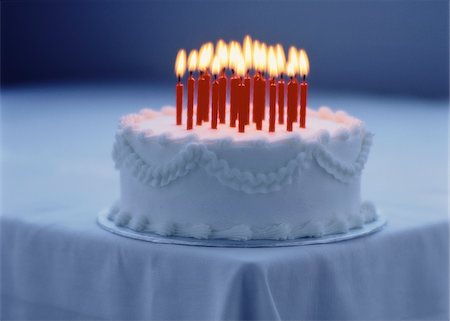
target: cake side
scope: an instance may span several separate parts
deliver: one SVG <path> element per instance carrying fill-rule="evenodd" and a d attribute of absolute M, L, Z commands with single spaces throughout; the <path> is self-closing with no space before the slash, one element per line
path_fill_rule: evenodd
<path fill-rule="evenodd" d="M 160 112 L 147 110 L 124 118 L 119 128 L 113 154 L 116 165 L 121 174 L 121 200 L 110 212 L 110 217 L 119 225 L 125 225 L 135 230 L 148 231 L 164 235 L 186 236 L 200 238 L 257 239 L 284 239 L 340 233 L 374 220 L 377 214 L 372 204 L 360 204 L 360 177 L 370 149 L 372 134 L 366 131 L 362 122 L 341 112 L 334 113 L 324 107 L 317 112 L 307 111 L 317 118 L 316 126 L 307 131 L 303 129 L 297 132 L 272 135 L 259 132 L 244 137 L 223 132 L 220 136 L 212 130 L 193 134 L 166 129 L 165 119 L 174 111 L 168 108 Z"/>

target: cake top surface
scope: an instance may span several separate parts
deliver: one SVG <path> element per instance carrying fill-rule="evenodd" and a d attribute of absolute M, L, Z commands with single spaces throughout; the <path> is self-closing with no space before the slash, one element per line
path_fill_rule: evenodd
<path fill-rule="evenodd" d="M 266 118 L 263 124 L 262 130 L 256 130 L 256 126 L 252 123 L 245 128 L 245 133 L 239 133 L 237 128 L 230 127 L 228 117 L 226 124 L 218 124 L 218 129 L 211 129 L 211 122 L 205 122 L 200 126 L 195 126 L 195 114 L 194 117 L 194 127 L 191 131 L 186 129 L 186 124 L 178 126 L 175 123 L 175 108 L 167 106 L 158 111 L 151 109 L 143 109 L 138 113 L 130 114 L 123 117 L 120 122 L 121 129 L 131 129 L 148 137 L 155 136 L 165 136 L 174 140 L 190 138 L 194 137 L 200 141 L 232 140 L 237 142 L 256 141 L 276 142 L 295 137 L 307 141 L 313 141 L 333 138 L 340 140 L 345 140 L 352 135 L 359 135 L 364 129 L 364 123 L 360 120 L 347 114 L 345 111 L 339 111 L 333 112 L 329 107 L 322 107 L 317 110 L 309 109 L 307 111 L 308 117 L 307 128 L 300 128 L 298 122 L 293 124 L 293 131 L 289 133 L 286 129 L 286 124 L 276 124 L 276 128 L 275 132 L 268 132 L 269 122 L 268 112 Z"/>
<path fill-rule="evenodd" d="M 291 180 L 296 170 L 311 163 L 312 159 L 327 173 L 343 183 L 349 182 L 360 174 L 367 159 L 372 140 L 372 134 L 365 130 L 363 122 L 342 112 L 332 112 L 329 108 L 323 107 L 316 111 L 309 109 L 307 128 L 302 130 L 296 122 L 293 132 L 288 132 L 284 126 L 279 125 L 275 133 L 268 132 L 267 119 L 262 130 L 258 131 L 252 126 L 247 126 L 245 133 L 239 133 L 237 128 L 230 128 L 228 124 L 223 124 L 217 129 L 211 129 L 208 121 L 187 131 L 186 125 L 176 126 L 175 121 L 175 108 L 165 107 L 158 111 L 143 108 L 139 113 L 126 115 L 121 119 L 116 138 L 113 154 L 117 168 L 124 162 L 134 170 L 145 176 L 147 172 L 154 176 L 154 186 L 164 186 L 198 166 L 204 167 L 220 178 L 221 183 L 240 191 L 245 189 L 245 193 L 266 193 L 274 191 Z M 275 179 L 278 183 L 274 185 Z"/>

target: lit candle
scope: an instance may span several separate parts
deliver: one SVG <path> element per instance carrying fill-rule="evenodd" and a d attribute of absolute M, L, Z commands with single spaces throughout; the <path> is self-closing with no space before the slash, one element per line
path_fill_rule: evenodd
<path fill-rule="evenodd" d="M 275 81 L 274 82 L 270 84 L 270 102 L 269 121 L 269 132 L 274 132 L 275 130 L 276 116 L 276 91 L 277 87 Z"/>
<path fill-rule="evenodd" d="M 277 86 L 275 80 L 277 73 L 277 62 L 274 48 L 269 46 L 268 57 L 268 67 L 270 79 L 269 92 L 269 132 L 275 132 L 276 114 L 276 92 Z"/>
<path fill-rule="evenodd" d="M 265 43 L 262 43 L 260 49 L 261 49 L 260 54 L 261 77 L 260 78 L 261 83 L 260 84 L 262 92 L 263 90 L 262 97 L 261 116 L 262 120 L 265 120 L 266 108 L 266 90 L 267 86 L 265 76 L 265 72 L 267 68 L 267 47 Z"/>
<path fill-rule="evenodd" d="M 278 123 L 280 124 L 284 124 L 284 111 L 285 87 L 285 83 L 283 77 L 283 73 L 281 73 L 280 78 L 278 82 L 278 115 L 279 115 L 278 119 Z"/>
<path fill-rule="evenodd" d="M 307 101 L 307 97 L 308 85 L 306 81 L 306 77 L 309 73 L 309 60 L 307 54 L 302 48 L 299 53 L 299 64 L 300 76 L 302 77 L 302 81 L 300 85 L 300 127 L 305 129 L 306 125 L 306 121 Z"/>
<path fill-rule="evenodd" d="M 238 96 L 238 92 L 237 92 L 240 81 L 239 77 L 235 75 L 234 70 L 233 68 L 232 71 L 232 75 L 230 79 L 230 127 L 236 127 L 236 122 L 238 114 L 238 103 L 239 105 Z"/>
<path fill-rule="evenodd" d="M 250 70 L 253 66 L 253 43 L 251 37 L 247 34 L 244 39 L 243 46 L 243 51 L 245 68 L 247 72 L 244 78 L 245 92 L 244 96 L 245 102 L 245 106 L 244 110 L 245 116 L 245 122 L 247 126 L 250 122 L 250 107 L 251 85 Z"/>
<path fill-rule="evenodd" d="M 209 116 L 210 96 L 211 76 L 208 70 L 212 59 L 213 53 L 213 44 L 210 42 L 203 45 L 200 49 L 200 56 L 199 67 L 203 72 L 204 84 L 205 90 L 204 88 L 204 93 L 202 97 L 203 101 L 201 105 L 202 109 L 202 121 L 209 121 Z"/>
<path fill-rule="evenodd" d="M 211 126 L 213 129 L 217 129 L 218 108 L 218 90 L 219 84 L 217 80 L 217 76 L 215 75 L 214 74 L 214 79 L 215 79 L 212 86 L 212 117 Z"/>
<path fill-rule="evenodd" d="M 178 125 L 182 125 L 182 113 L 183 105 L 182 107 L 183 97 L 183 93 L 184 87 L 182 83 L 181 82 L 181 78 L 179 75 L 178 80 L 178 82 L 176 86 L 176 124 Z"/>
<path fill-rule="evenodd" d="M 239 111 L 238 93 L 238 87 L 240 82 L 240 78 L 235 74 L 235 71 L 238 63 L 242 56 L 242 51 L 239 43 L 233 40 L 230 44 L 229 66 L 232 71 L 232 75 L 230 78 L 230 127 L 236 127 L 236 123 Z"/>
<path fill-rule="evenodd" d="M 288 92 L 287 101 L 287 131 L 292 131 L 293 128 L 294 116 L 298 103 L 298 88 L 297 83 L 294 78 L 295 72 L 292 64 L 288 62 L 287 68 L 287 72 L 290 77 L 290 80 L 287 86 L 287 94 Z"/>
<path fill-rule="evenodd" d="M 253 94 L 252 107 L 253 111 L 252 112 L 252 119 L 253 123 L 257 123 L 258 116 L 258 112 L 257 108 L 258 104 L 258 95 L 259 97 L 258 93 L 257 95 L 258 89 L 257 85 L 259 77 L 259 72 L 257 72 L 256 69 L 253 78 Z"/>
<path fill-rule="evenodd" d="M 198 68 L 200 71 L 200 75 L 198 81 L 197 109 L 197 125 L 201 125 L 203 121 L 208 121 L 209 117 L 209 106 L 210 76 L 207 69 L 208 69 L 211 60 L 212 50 L 212 43 L 208 43 L 201 46 L 199 53 L 199 59 Z"/>
<path fill-rule="evenodd" d="M 291 80 L 295 85 L 298 91 L 298 84 L 297 80 L 296 75 L 297 74 L 299 69 L 298 62 L 298 52 L 296 48 L 297 47 L 292 46 L 289 48 L 288 57 L 288 61 L 291 65 L 294 71 L 294 74 L 292 79 Z M 292 109 L 292 122 L 297 122 L 298 120 L 298 113 L 299 109 L 298 104 L 298 92 L 297 95 L 295 108 Z"/>
<path fill-rule="evenodd" d="M 262 121 L 264 120 L 265 114 L 266 92 L 266 80 L 263 73 L 260 73 L 260 77 L 258 79 L 256 85 L 257 90 L 258 88 L 257 94 L 258 98 L 257 103 L 258 101 L 257 109 L 258 115 L 256 124 L 257 130 L 262 130 Z"/>
<path fill-rule="evenodd" d="M 293 122 L 297 122 L 298 121 L 299 107 L 298 102 L 299 104 L 298 97 L 298 91 L 299 85 L 296 74 L 295 76 L 294 74 L 293 81 L 297 89 L 297 103 L 292 111 L 292 118 Z"/>
<path fill-rule="evenodd" d="M 227 87 L 227 79 L 225 69 L 224 67 L 221 72 L 218 80 L 219 84 L 218 94 L 219 116 L 219 120 L 221 124 L 226 124 L 226 109 Z M 219 58 L 220 65 L 223 66 L 227 66 L 228 62 L 228 48 L 226 44 L 223 40 L 218 40 L 216 47 L 216 53 Z"/>
<path fill-rule="evenodd" d="M 188 67 L 190 74 L 190 76 L 188 80 L 188 89 L 187 112 L 187 130 L 191 130 L 193 127 L 193 112 L 194 100 L 195 80 L 193 74 L 197 67 L 197 52 L 196 50 L 192 50 L 189 55 L 188 58 Z"/>
<path fill-rule="evenodd" d="M 220 67 L 219 58 L 215 56 L 212 63 L 212 72 L 214 75 L 214 80 L 212 86 L 212 101 L 211 105 L 212 107 L 211 118 L 212 116 L 211 123 L 211 128 L 213 129 L 217 129 L 218 111 L 218 99 L 219 83 L 217 79 L 217 75 L 220 71 Z"/>
<path fill-rule="evenodd" d="M 203 118 L 202 113 L 204 109 L 205 96 L 205 92 L 206 88 L 205 89 L 206 82 L 203 76 L 203 71 L 200 70 L 200 74 L 198 79 L 197 92 L 197 109 L 196 122 L 197 126 L 203 125 L 202 124 L 202 122 Z"/>
<path fill-rule="evenodd" d="M 227 94 L 226 96 L 227 90 L 227 80 L 225 72 L 225 68 L 223 68 L 218 81 L 219 83 L 218 102 L 219 100 L 219 119 L 221 124 L 227 123 L 226 122 L 226 100 Z"/>
<path fill-rule="evenodd" d="M 175 69 L 176 74 L 178 78 L 178 81 L 176 87 L 176 124 L 181 126 L 182 122 L 183 97 L 183 90 L 184 86 L 181 82 L 181 78 L 184 74 L 186 69 L 186 53 L 184 49 L 180 49 L 178 53 L 176 58 Z"/>
<path fill-rule="evenodd" d="M 245 126 L 247 121 L 246 112 L 246 105 L 245 101 L 246 93 L 246 87 L 242 77 L 240 77 L 240 82 L 238 85 L 238 96 L 240 101 L 239 102 L 239 111 L 238 115 L 239 119 L 239 132 L 243 133 L 244 131 L 245 133 Z"/>
<path fill-rule="evenodd" d="M 210 99 L 210 95 L 211 79 L 211 75 L 208 70 L 209 69 L 205 69 L 204 76 L 203 74 L 205 81 L 205 95 L 204 97 L 205 101 L 203 107 L 204 105 L 204 110 L 202 114 L 203 118 L 203 121 L 208 122 L 209 120 L 209 109 L 210 103 L 209 105 Z"/>
<path fill-rule="evenodd" d="M 245 73 L 245 68 L 243 59 L 241 59 L 237 64 L 237 71 L 239 83 L 238 82 L 237 93 L 237 101 L 236 99 L 238 106 L 238 118 L 239 124 L 238 129 L 240 133 L 244 133 L 245 131 L 246 120 L 247 121 L 245 110 L 246 112 L 246 88 L 245 84 L 243 80 L 243 76 Z"/>
<path fill-rule="evenodd" d="M 258 91 L 259 89 L 257 85 L 259 77 L 259 71 L 260 48 L 260 44 L 258 40 L 253 41 L 253 50 L 252 54 L 253 60 L 252 59 L 253 65 L 253 67 L 255 71 L 253 78 L 253 85 L 252 114 L 252 119 L 253 123 L 257 123 L 258 115 L 258 107 L 259 103 L 258 99 L 259 96 Z"/>
<path fill-rule="evenodd" d="M 283 76 L 283 74 L 285 67 L 286 60 L 284 50 L 283 48 L 279 43 L 276 48 L 277 60 L 277 68 L 279 75 L 280 73 L 280 78 L 278 82 L 278 123 L 280 124 L 284 124 L 284 116 L 285 88 L 285 84 Z"/>
<path fill-rule="evenodd" d="M 251 82 L 251 78 L 249 74 L 249 71 L 247 71 L 246 75 L 244 78 L 245 92 L 244 97 L 245 95 L 245 106 L 244 110 L 245 114 L 245 121 L 246 125 L 249 125 L 250 121 L 250 100 L 251 92 L 250 94 Z"/>
<path fill-rule="evenodd" d="M 187 115 L 187 130 L 191 130 L 193 127 L 193 108 L 194 96 L 195 84 L 195 80 L 193 76 L 193 72 L 191 70 L 190 75 L 190 76 L 188 80 L 188 94 Z"/>

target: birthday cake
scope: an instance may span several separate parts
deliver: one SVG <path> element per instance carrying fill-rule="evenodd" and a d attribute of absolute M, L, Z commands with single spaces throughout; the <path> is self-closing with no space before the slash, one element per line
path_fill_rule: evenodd
<path fill-rule="evenodd" d="M 174 68 L 178 79 L 176 86 L 176 107 L 165 107 L 158 111 L 147 109 L 122 117 L 118 128 L 113 153 L 115 165 L 120 173 L 120 200 L 103 215 L 116 229 L 128 229 L 139 235 L 156 235 L 174 238 L 217 239 L 238 241 L 257 240 L 291 240 L 303 238 L 318 238 L 345 233 L 359 228 L 362 233 L 366 224 L 377 221 L 377 211 L 371 202 L 361 202 L 360 187 L 362 170 L 367 160 L 373 136 L 366 129 L 363 122 L 342 111 L 334 112 L 325 106 L 315 111 L 307 107 L 309 59 L 304 49 L 289 48 L 289 59 L 287 63 L 282 45 L 270 46 L 246 36 L 242 47 L 234 40 L 228 44 L 219 39 L 214 54 L 212 42 L 204 44 L 199 51 L 191 50 L 188 58 L 184 49 L 179 49 Z M 183 112 L 184 85 L 182 79 L 187 68 L 190 72 L 187 81 L 187 113 Z M 290 78 L 285 85 L 284 73 Z M 198 78 L 193 77 L 198 70 Z M 229 85 L 229 104 L 227 99 Z"/>
<path fill-rule="evenodd" d="M 108 218 L 118 226 L 142 233 L 153 233 L 164 236 L 190 237 L 200 239 L 257 240 L 282 240 L 306 237 L 319 237 L 359 228 L 377 219 L 377 211 L 371 202 L 361 202 L 360 187 L 362 170 L 367 160 L 373 136 L 365 127 L 363 122 L 341 111 L 334 112 L 325 106 L 317 110 L 308 109 L 308 128 L 294 127 L 293 131 L 286 131 L 284 126 L 277 124 L 276 133 L 257 129 L 253 123 L 247 126 L 245 133 L 240 133 L 234 128 L 224 126 L 216 131 L 207 125 L 188 131 L 174 123 L 175 107 L 166 107 L 158 111 L 145 109 L 135 114 L 126 115 L 120 120 L 112 156 L 120 175 L 120 200 L 108 210 Z M 263 129 L 270 127 L 267 119 L 262 122 Z"/>

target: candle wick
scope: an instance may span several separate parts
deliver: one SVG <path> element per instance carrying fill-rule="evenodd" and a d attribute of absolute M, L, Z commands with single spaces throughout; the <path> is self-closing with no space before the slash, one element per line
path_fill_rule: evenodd
<path fill-rule="evenodd" d="M 216 80 L 217 79 L 217 75 L 215 73 L 214 75 L 214 79 Z"/>
<path fill-rule="evenodd" d="M 281 73 L 280 78 L 283 79 L 284 75 L 283 77 L 283 73 Z"/>
<path fill-rule="evenodd" d="M 178 76 L 178 81 L 180 84 L 181 80 L 181 76 Z"/>
<path fill-rule="evenodd" d="M 306 79 L 306 74 L 304 74 L 303 76 L 303 80 L 305 83 Z"/>
<path fill-rule="evenodd" d="M 236 73 L 235 72 L 233 68 L 231 70 L 232 74 Z"/>

